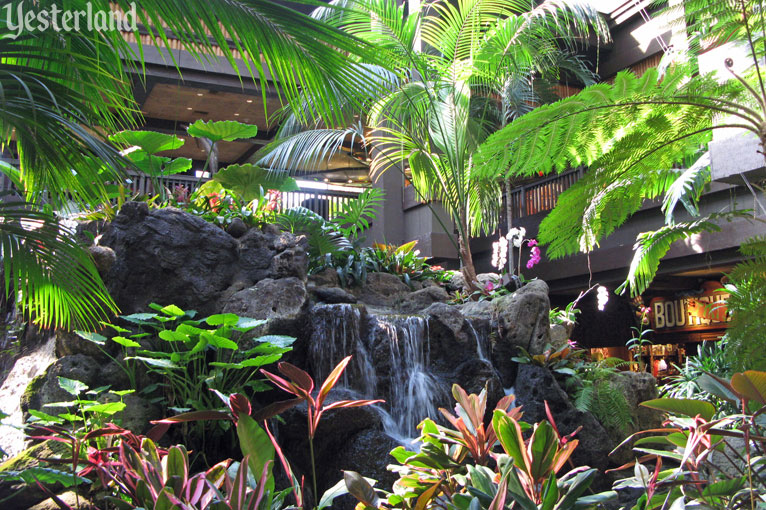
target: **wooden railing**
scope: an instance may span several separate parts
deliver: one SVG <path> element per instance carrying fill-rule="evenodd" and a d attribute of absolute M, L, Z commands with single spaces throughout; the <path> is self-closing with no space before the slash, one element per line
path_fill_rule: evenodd
<path fill-rule="evenodd" d="M 510 191 L 511 211 L 513 218 L 521 218 L 552 210 L 555 206 L 560 195 L 582 177 L 583 172 L 580 168 L 566 172 L 532 183 L 514 188 Z"/>
<path fill-rule="evenodd" d="M 356 199 L 362 190 L 353 190 L 347 191 L 314 189 L 307 188 L 297 191 L 285 192 L 281 193 L 278 210 L 282 211 L 296 207 L 304 207 L 315 212 L 326 219 L 330 219 L 336 215 L 343 205 L 351 200 Z M 154 195 L 152 180 L 146 175 L 128 171 L 126 180 L 127 188 L 130 196 L 141 195 Z M 162 185 L 172 191 L 179 186 L 185 187 L 189 194 L 208 178 L 199 179 L 193 176 L 177 174 L 171 176 L 163 177 L 161 181 Z M 0 171 L 0 192 L 15 190 L 12 182 L 4 173 Z M 3 158 L 4 162 L 17 166 L 18 160 Z"/>

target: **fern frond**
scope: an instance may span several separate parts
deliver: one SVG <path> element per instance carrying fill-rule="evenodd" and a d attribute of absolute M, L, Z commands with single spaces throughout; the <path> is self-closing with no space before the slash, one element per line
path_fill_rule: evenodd
<path fill-rule="evenodd" d="M 346 237 L 355 238 L 361 232 L 369 228 L 372 221 L 376 219 L 379 212 L 379 207 L 383 204 L 385 193 L 382 189 L 376 188 L 369 188 L 359 195 L 356 199 L 347 201 L 342 205 L 341 209 L 333 219 L 332 222 L 339 226 L 341 231 Z"/>
<path fill-rule="evenodd" d="M 335 253 L 340 251 L 352 249 L 352 244 L 337 228 L 333 223 L 326 220 L 316 213 L 303 207 L 296 207 L 283 212 L 277 215 L 276 222 L 282 229 L 294 233 L 306 234 L 309 246 L 309 254 L 313 257 L 319 257 L 329 253 Z"/>
<path fill-rule="evenodd" d="M 665 214 L 665 224 L 672 224 L 674 221 L 674 212 L 678 202 L 682 203 L 691 216 L 698 216 L 698 211 L 697 202 L 705 187 L 709 183 L 711 178 L 710 163 L 710 156 L 707 151 L 696 162 L 680 173 L 679 177 L 675 180 L 668 190 L 663 201 L 662 209 Z"/>
<path fill-rule="evenodd" d="M 694 221 L 684 222 L 664 226 L 658 230 L 639 234 L 634 249 L 634 257 L 631 263 L 627 279 L 616 291 L 622 292 L 629 287 L 631 296 L 635 296 L 644 292 L 651 282 L 658 268 L 661 258 L 667 253 L 672 243 L 702 232 L 718 232 L 722 229 L 716 222 L 723 220 L 729 221 L 737 217 L 747 217 L 747 213 L 740 211 L 712 214 Z"/>

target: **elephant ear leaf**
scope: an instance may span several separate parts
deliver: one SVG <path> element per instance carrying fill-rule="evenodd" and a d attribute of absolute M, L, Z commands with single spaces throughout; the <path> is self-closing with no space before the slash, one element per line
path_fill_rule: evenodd
<path fill-rule="evenodd" d="M 115 144 L 127 147 L 137 146 L 147 153 L 151 155 L 164 151 L 178 149 L 184 145 L 184 140 L 176 136 L 152 131 L 136 131 L 126 130 L 110 136 L 109 140 Z"/>
<path fill-rule="evenodd" d="M 271 172 L 252 164 L 235 164 L 226 167 L 218 172 L 212 179 L 220 183 L 222 187 L 232 191 L 248 202 L 262 197 L 268 190 L 287 191 L 295 191 L 299 189 L 294 179 L 282 173 Z"/>
<path fill-rule="evenodd" d="M 214 143 L 220 141 L 232 141 L 240 139 L 252 138 L 256 136 L 259 128 L 255 125 L 246 124 L 235 121 L 214 121 L 206 122 L 200 119 L 189 126 L 187 131 L 190 136 L 206 138 L 210 140 Z"/>

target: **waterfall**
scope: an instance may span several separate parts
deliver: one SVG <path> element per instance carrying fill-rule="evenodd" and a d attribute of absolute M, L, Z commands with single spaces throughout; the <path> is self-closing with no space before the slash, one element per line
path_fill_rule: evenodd
<path fill-rule="evenodd" d="M 339 385 L 364 399 L 381 398 L 387 402 L 375 408 L 380 412 L 385 432 L 400 442 L 407 442 L 416 435 L 416 425 L 426 417 L 437 417 L 437 403 L 443 399 L 445 392 L 435 377 L 429 371 L 429 344 L 427 319 L 419 316 L 371 315 L 363 317 L 358 308 L 347 304 L 319 304 L 312 311 L 312 334 L 309 347 L 311 363 L 317 384 L 321 383 L 334 366 L 345 356 L 352 355 L 353 359 Z M 376 365 L 382 371 L 376 374 Z"/>
<path fill-rule="evenodd" d="M 476 330 L 471 319 L 465 319 L 476 341 L 476 345 L 477 353 L 478 358 L 483 361 L 489 361 L 486 353 L 488 349 L 481 337 Z"/>

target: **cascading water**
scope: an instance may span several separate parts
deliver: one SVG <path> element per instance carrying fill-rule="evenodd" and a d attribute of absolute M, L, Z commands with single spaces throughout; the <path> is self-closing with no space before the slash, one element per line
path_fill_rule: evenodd
<path fill-rule="evenodd" d="M 343 387 L 356 393 L 361 398 L 385 398 L 385 406 L 376 406 L 380 413 L 386 434 L 401 442 L 409 442 L 408 438 L 415 437 L 417 424 L 426 417 L 437 415 L 437 404 L 445 393 L 438 381 L 429 371 L 429 345 L 427 319 L 418 316 L 380 315 L 362 316 L 358 308 L 346 304 L 316 305 L 312 312 L 312 335 L 310 345 L 311 361 L 316 379 L 321 382 L 337 363 L 345 356 L 352 355 L 353 359 L 341 382 Z M 385 366 L 387 374 L 376 374 L 375 364 Z"/>
<path fill-rule="evenodd" d="M 479 359 L 483 361 L 489 361 L 486 354 L 487 350 L 486 342 L 481 335 L 480 336 L 470 319 L 467 319 L 466 321 L 476 341 L 477 354 Z"/>

